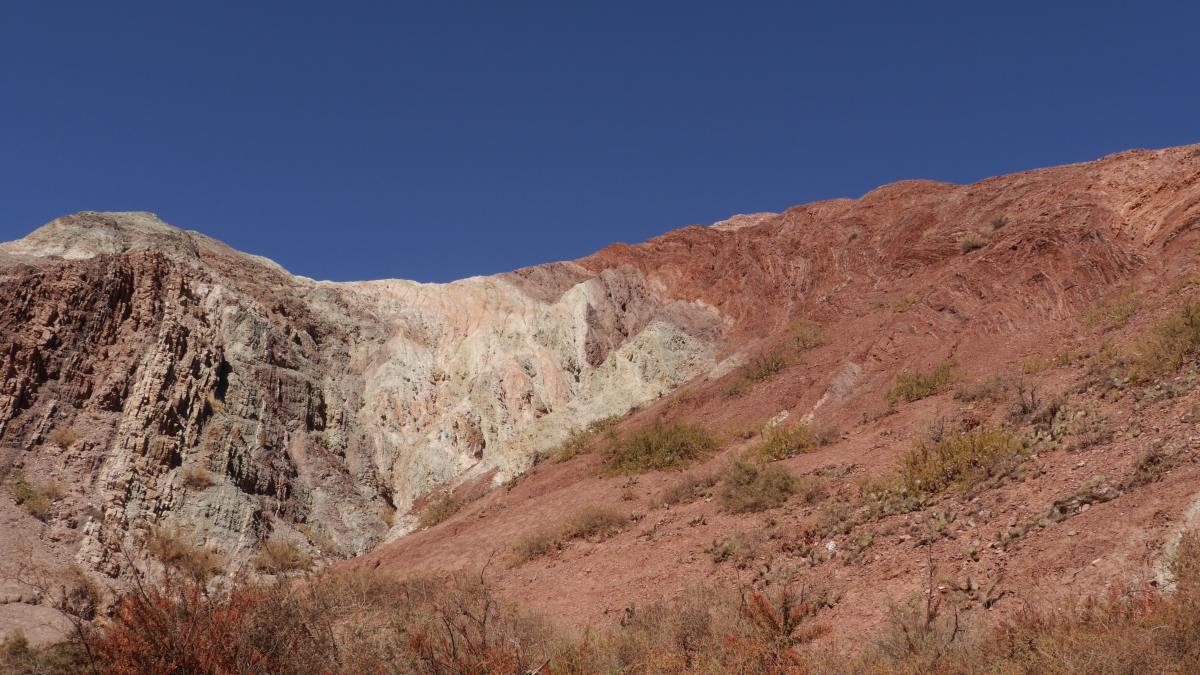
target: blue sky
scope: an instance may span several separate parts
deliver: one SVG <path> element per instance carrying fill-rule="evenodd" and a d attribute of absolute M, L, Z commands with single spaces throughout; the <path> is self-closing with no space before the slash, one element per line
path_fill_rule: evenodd
<path fill-rule="evenodd" d="M 393 277 L 441 281 L 585 255 L 613 241 L 639 241 L 680 226 L 831 197 L 854 196 L 894 179 L 929 178 L 961 182 L 1027 168 L 1086 160 L 1119 150 L 1200 142 L 1200 7 L 1196 3 L 742 2 L 264 2 L 44 2 L 4 2 L 0 18 L 0 240 L 15 239 L 56 216 L 80 210 L 144 210 L 276 260 L 297 274 L 339 280 Z"/>

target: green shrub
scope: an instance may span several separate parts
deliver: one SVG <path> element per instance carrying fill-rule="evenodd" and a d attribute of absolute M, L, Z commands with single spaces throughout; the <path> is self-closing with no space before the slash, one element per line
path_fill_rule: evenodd
<path fill-rule="evenodd" d="M 954 365 L 948 361 L 943 361 L 930 372 L 904 372 L 897 376 L 895 384 L 885 395 L 886 400 L 892 404 L 900 400 L 908 402 L 916 401 L 937 393 L 943 386 L 951 381 L 953 377 L 952 370 Z"/>
<path fill-rule="evenodd" d="M 811 449 L 814 445 L 807 426 L 802 424 L 785 426 L 779 425 L 767 429 L 764 433 L 761 441 L 753 447 L 751 451 L 770 461 L 781 460 L 801 454 Z"/>
<path fill-rule="evenodd" d="M 653 425 L 632 432 L 620 438 L 615 442 L 607 462 L 608 473 L 627 474 L 678 468 L 708 456 L 718 447 L 717 440 L 702 427 L 677 422 L 666 425 L 656 421 Z"/>
<path fill-rule="evenodd" d="M 899 476 L 904 487 L 911 492 L 939 493 L 955 486 L 968 489 L 992 478 L 1007 474 L 1028 451 L 1022 442 L 1001 428 L 985 425 L 971 430 L 950 435 L 937 442 L 919 443 L 902 458 Z"/>

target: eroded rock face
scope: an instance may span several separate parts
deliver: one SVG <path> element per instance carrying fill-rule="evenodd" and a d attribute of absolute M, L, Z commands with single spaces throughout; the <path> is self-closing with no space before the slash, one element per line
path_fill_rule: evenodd
<path fill-rule="evenodd" d="M 329 283 L 293 277 L 275 265 L 139 213 L 83 213 L 56 220 L 24 239 L 0 246 L 0 445 L 5 468 L 65 485 L 69 492 L 52 521 L 52 538 L 73 544 L 80 563 L 115 576 L 141 548 L 152 528 L 175 528 L 232 554 L 237 568 L 272 533 L 328 555 L 358 554 L 389 535 L 388 513 L 406 508 L 432 487 L 492 472 L 498 482 L 527 468 L 536 452 L 559 442 L 570 430 L 657 397 L 713 366 L 722 327 L 715 311 L 701 304 L 663 298 L 637 269 L 619 266 L 593 273 L 567 263 L 441 285 L 396 281 Z M 62 428 L 75 431 L 79 439 L 59 448 L 52 439 Z M 390 529 L 398 535 L 412 524 L 400 517 Z"/>

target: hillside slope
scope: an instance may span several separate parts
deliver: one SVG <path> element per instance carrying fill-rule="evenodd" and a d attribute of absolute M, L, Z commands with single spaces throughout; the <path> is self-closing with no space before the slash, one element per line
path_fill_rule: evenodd
<path fill-rule="evenodd" d="M 225 575 L 249 573 L 264 541 L 286 542 L 307 556 L 327 560 L 367 554 L 348 563 L 398 574 L 478 566 L 498 555 L 497 582 L 510 598 L 582 623 L 610 623 L 629 609 L 706 580 L 731 581 L 805 569 L 838 587 L 844 599 L 831 612 L 846 631 L 880 620 L 884 600 L 914 592 L 934 554 L 960 580 L 967 575 L 1000 596 L 978 602 L 1003 611 L 1049 589 L 1098 587 L 1118 577 L 1147 577 L 1193 496 L 1194 396 L 1186 375 L 1110 387 L 1111 343 L 1131 346 L 1195 294 L 1200 226 L 1200 146 L 1121 153 L 1090 163 L 1027 172 L 962 186 L 907 180 L 854 199 L 834 200 L 677 230 L 639 245 L 616 244 L 583 259 L 440 285 L 397 281 L 318 283 L 143 213 L 83 213 L 58 219 L 22 240 L 0 245 L 0 465 L 10 486 L 18 479 L 49 497 L 42 510 L 0 501 L 5 538 L 28 538 L 29 550 L 7 556 L 76 563 L 120 582 L 132 566 L 156 568 L 152 544 L 167 531 L 231 557 Z M 929 495 L 864 519 L 865 479 L 887 477 L 913 444 L 995 426 L 1027 445 L 1018 467 L 984 487 Z M 777 432 L 801 424 L 813 441 L 774 465 L 819 481 L 823 496 L 748 513 L 731 513 L 720 494 L 727 465 Z M 680 477 L 678 471 L 615 474 L 605 468 L 611 448 L 643 429 L 683 422 L 706 428 L 720 450 L 689 470 L 718 476 L 683 504 L 663 505 L 660 494 Z M 634 517 L 605 541 L 563 540 L 526 562 L 512 560 L 514 546 L 591 504 Z M 1122 496 L 1079 505 L 1065 538 L 1054 527 L 1008 536 L 1079 488 Z M 1172 458 L 1153 489 L 1120 482 L 1150 446 Z M 902 373 L 946 375 L 922 396 L 886 399 Z M 1102 420 L 1086 448 L 1071 449 L 1074 417 Z M 613 435 L 568 436 L 592 423 L 619 417 Z M 563 461 L 541 461 L 564 443 L 582 453 Z M 1034 386 L 1038 392 L 1020 416 L 1009 411 Z M 12 592 L 0 616 L 29 599 Z M 1170 396 L 1144 393 L 1167 382 Z"/>

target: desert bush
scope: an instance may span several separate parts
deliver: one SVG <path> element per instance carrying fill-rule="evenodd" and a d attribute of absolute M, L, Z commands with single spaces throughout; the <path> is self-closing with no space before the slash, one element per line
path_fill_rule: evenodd
<path fill-rule="evenodd" d="M 798 352 L 806 351 L 821 345 L 823 341 L 823 330 L 820 324 L 804 319 L 800 319 L 790 323 L 787 329 L 790 338 L 789 343 L 791 348 Z"/>
<path fill-rule="evenodd" d="M 150 533 L 146 542 L 147 551 L 167 568 L 185 576 L 196 583 L 202 585 L 225 569 L 228 560 L 221 552 L 207 547 L 194 545 L 187 540 L 186 536 L 177 529 L 168 530 L 163 528 L 155 528 Z"/>
<path fill-rule="evenodd" d="M 31 483 L 20 473 L 14 473 L 9 477 L 8 484 L 9 491 L 14 501 L 31 515 L 41 521 L 47 521 L 51 514 L 54 502 L 63 497 L 63 489 L 56 483 L 50 483 L 35 485 Z"/>
<path fill-rule="evenodd" d="M 386 526 L 390 528 L 394 525 L 397 511 L 395 507 L 390 504 L 383 504 L 378 507 L 377 512 L 380 518 Z"/>
<path fill-rule="evenodd" d="M 981 234 L 977 232 L 967 232 L 960 237 L 958 241 L 960 248 L 963 253 L 968 253 L 983 248 L 987 243 L 987 239 Z"/>
<path fill-rule="evenodd" d="M 1176 371 L 1187 362 L 1195 360 L 1200 354 L 1200 302 L 1189 302 L 1159 322 L 1139 346 L 1139 355 L 1135 364 L 1136 374 L 1144 380 Z"/>
<path fill-rule="evenodd" d="M 920 442 L 902 458 L 898 476 L 907 490 L 914 492 L 938 493 L 955 486 L 965 490 L 991 479 L 1008 474 L 1026 453 L 1025 444 L 1001 428 L 985 425 L 974 429 L 950 435 L 936 443 Z"/>
<path fill-rule="evenodd" d="M 448 519 L 459 511 L 463 505 L 462 501 L 457 498 L 451 490 L 444 490 L 432 497 L 419 518 L 419 526 L 423 528 L 432 527 Z"/>
<path fill-rule="evenodd" d="M 1160 446 L 1152 446 L 1141 453 L 1135 461 L 1128 476 L 1123 482 L 1121 486 L 1123 490 L 1128 490 L 1159 481 L 1169 471 L 1180 463 L 1180 458 L 1166 451 Z"/>
<path fill-rule="evenodd" d="M 692 502 L 705 496 L 711 488 L 718 484 L 719 478 L 715 473 L 693 473 L 685 474 L 665 488 L 656 501 L 661 505 L 670 506 Z"/>
<path fill-rule="evenodd" d="M 755 356 L 741 368 L 741 373 L 744 380 L 753 383 L 764 381 L 781 372 L 787 365 L 787 359 L 781 351 L 775 351 Z"/>
<path fill-rule="evenodd" d="M 89 661 L 81 644 L 74 641 L 63 642 L 39 648 L 30 644 L 23 634 L 18 632 L 9 635 L 0 641 L 0 672 L 13 675 L 71 675 L 88 671 Z"/>
<path fill-rule="evenodd" d="M 954 399 L 966 402 L 973 402 L 988 401 L 997 402 L 1003 400 L 1009 387 L 1008 379 L 1000 375 L 995 375 L 971 384 L 965 384 L 958 387 L 954 394 Z"/>
<path fill-rule="evenodd" d="M 1124 326 L 1136 311 L 1138 305 L 1136 297 L 1131 289 L 1103 299 L 1096 303 L 1085 312 L 1085 323 L 1091 327 L 1103 330 L 1110 330 Z"/>
<path fill-rule="evenodd" d="M 723 509 L 733 513 L 757 512 L 781 506 L 793 495 L 800 491 L 802 481 L 781 467 L 772 465 L 759 467 L 744 461 L 738 461 L 729 465 L 722 476 L 719 496 Z"/>
<path fill-rule="evenodd" d="M 1010 221 L 1010 217 L 1006 214 L 1000 214 L 991 220 L 988 225 L 991 231 L 996 231 L 1001 229 L 1008 225 Z"/>
<path fill-rule="evenodd" d="M 293 542 L 285 540 L 275 535 L 261 544 L 254 560 L 255 567 L 264 573 L 279 575 L 299 571 L 307 571 L 311 569 L 314 561 Z"/>
<path fill-rule="evenodd" d="M 891 307 L 893 312 L 898 313 L 904 313 L 918 304 L 919 299 L 913 296 L 904 296 L 894 301 L 893 300 Z"/>
<path fill-rule="evenodd" d="M 808 426 L 801 424 L 794 425 L 776 425 L 765 430 L 761 440 L 750 450 L 767 461 L 780 460 L 795 456 L 811 449 L 814 444 L 810 436 Z"/>
<path fill-rule="evenodd" d="M 204 490 L 211 486 L 215 485 L 216 481 L 213 475 L 204 465 L 194 464 L 183 468 L 181 471 L 181 478 L 184 485 L 189 488 L 196 490 Z"/>
<path fill-rule="evenodd" d="M 607 506 L 591 505 L 581 509 L 559 523 L 532 531 L 519 538 L 514 547 L 515 563 L 520 564 L 562 548 L 568 542 L 579 539 L 595 542 L 599 542 L 618 534 L 627 526 L 631 519 L 627 513 Z"/>
<path fill-rule="evenodd" d="M 49 435 L 51 442 L 63 450 L 69 449 L 79 438 L 79 434 L 71 427 L 59 427 L 52 430 Z"/>
<path fill-rule="evenodd" d="M 549 456 L 554 462 L 563 462 L 590 450 L 601 436 L 607 436 L 611 442 L 616 425 L 620 422 L 620 416 L 611 416 L 593 422 L 582 429 L 573 429 L 569 434 L 567 439 L 557 447 L 550 451 Z"/>
<path fill-rule="evenodd" d="M 631 432 L 615 441 L 607 461 L 607 472 L 615 474 L 627 474 L 678 468 L 708 456 L 717 448 L 717 440 L 702 427 L 680 423 L 664 424 L 656 421 L 653 425 Z"/>
<path fill-rule="evenodd" d="M 838 599 L 827 592 L 786 582 L 761 588 L 695 587 L 673 599 L 626 608 L 619 625 L 577 637 L 499 600 L 484 573 L 396 580 L 360 572 L 319 577 L 304 585 L 240 586 L 228 594 L 208 594 L 190 584 L 154 588 L 137 583 L 108 621 L 57 647 L 62 661 L 14 636 L 0 642 L 0 665 L 8 672 L 198 673 L 349 673 L 353 672 L 430 673 L 779 673 L 1194 673 L 1200 665 L 1200 539 L 1188 532 L 1178 544 L 1167 589 L 1118 588 L 1071 606 L 1043 609 L 1033 602 L 996 626 L 967 622 L 938 591 L 931 561 L 927 589 L 909 602 L 897 605 L 873 642 L 847 649 L 841 643 L 825 650 L 813 643 L 828 631 L 819 619 Z"/>
<path fill-rule="evenodd" d="M 885 397 L 888 402 L 893 404 L 900 400 L 911 402 L 925 398 L 936 393 L 953 378 L 953 364 L 949 361 L 942 361 L 932 370 L 928 372 L 904 372 L 897 376 L 894 386 L 886 393 Z"/>
<path fill-rule="evenodd" d="M 324 554 L 331 554 L 336 555 L 340 553 L 340 547 L 332 537 L 319 525 L 315 526 L 307 523 L 302 523 L 295 526 L 298 532 L 304 535 L 308 542 L 320 552 Z"/>

